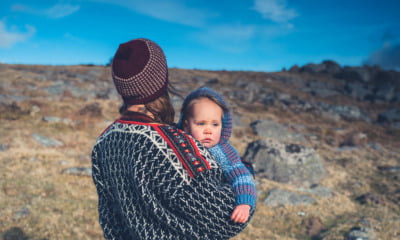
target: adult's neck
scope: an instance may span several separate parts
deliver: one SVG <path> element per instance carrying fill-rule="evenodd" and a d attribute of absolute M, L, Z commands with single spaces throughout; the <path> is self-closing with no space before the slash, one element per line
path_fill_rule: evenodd
<path fill-rule="evenodd" d="M 139 104 L 135 105 L 132 105 L 127 108 L 128 111 L 137 112 L 144 114 L 153 119 L 154 119 L 154 115 L 149 111 L 146 108 L 144 104 Z"/>

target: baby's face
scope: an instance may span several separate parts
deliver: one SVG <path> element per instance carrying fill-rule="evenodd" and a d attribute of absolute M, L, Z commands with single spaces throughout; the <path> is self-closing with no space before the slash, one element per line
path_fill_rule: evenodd
<path fill-rule="evenodd" d="M 215 146 L 219 141 L 221 136 L 222 126 L 222 121 L 223 111 L 220 106 L 219 106 L 208 98 L 201 98 L 199 99 L 195 99 L 191 105 L 191 111 L 187 120 L 185 124 L 185 131 L 192 135 L 195 139 L 199 140 L 205 147 L 209 148 Z"/>

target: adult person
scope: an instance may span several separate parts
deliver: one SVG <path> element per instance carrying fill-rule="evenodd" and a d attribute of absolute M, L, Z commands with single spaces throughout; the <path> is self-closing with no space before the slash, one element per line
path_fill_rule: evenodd
<path fill-rule="evenodd" d="M 247 224 L 235 223 L 229 219 L 234 208 L 235 197 L 229 183 L 223 180 L 223 171 L 206 148 L 187 134 L 172 125 L 174 114 L 168 91 L 168 70 L 165 56 L 161 48 L 153 41 L 141 38 L 120 44 L 114 56 L 112 64 L 112 76 L 114 84 L 124 103 L 121 109 L 121 116 L 99 136 L 93 148 L 92 159 L 93 179 L 97 190 L 99 202 L 99 221 L 106 239 L 164 240 L 162 239 L 187 240 L 205 239 L 216 240 L 228 239 L 242 231 Z"/>

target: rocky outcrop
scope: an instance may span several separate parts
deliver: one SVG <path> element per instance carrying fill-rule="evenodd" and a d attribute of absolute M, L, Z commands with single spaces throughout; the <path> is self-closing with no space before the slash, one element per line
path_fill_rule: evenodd
<path fill-rule="evenodd" d="M 323 165 L 322 160 L 318 153 L 311 148 L 307 148 L 297 144 L 286 144 L 269 139 L 267 140 L 258 140 L 249 144 L 243 157 L 245 159 L 253 163 L 256 174 L 260 177 L 264 177 L 271 180 L 283 183 L 291 184 L 295 186 L 304 187 L 309 187 L 314 184 L 316 184 L 326 175 L 326 171 Z"/>
<path fill-rule="evenodd" d="M 377 119 L 378 123 L 385 124 L 387 124 L 393 127 L 400 129 L 400 109 L 392 109 L 382 112 L 379 114 Z"/>
<path fill-rule="evenodd" d="M 319 64 L 315 64 L 311 63 L 301 67 L 293 66 L 288 72 L 295 73 L 322 74 L 331 76 L 335 78 L 339 81 L 343 82 L 345 91 L 344 93 L 358 100 L 374 102 L 400 102 L 400 73 L 395 71 L 386 71 L 377 66 L 370 66 L 366 65 L 361 67 L 350 67 L 348 66 L 342 67 L 338 64 L 332 61 L 325 61 Z M 323 96 L 329 94 L 333 94 L 337 93 L 334 87 L 325 83 L 317 82 L 311 84 L 306 88 L 304 90 Z"/>

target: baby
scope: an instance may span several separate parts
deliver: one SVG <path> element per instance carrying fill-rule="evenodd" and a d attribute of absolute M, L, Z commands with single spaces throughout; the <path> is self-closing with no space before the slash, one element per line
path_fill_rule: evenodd
<path fill-rule="evenodd" d="M 237 151 L 230 145 L 228 141 L 232 132 L 232 119 L 227 105 L 221 95 L 211 89 L 206 87 L 202 87 L 190 93 L 185 99 L 183 103 L 179 122 L 178 126 L 191 135 L 205 146 L 215 158 L 218 162 L 223 170 L 225 177 L 231 184 L 236 197 L 236 205 L 231 216 L 232 220 L 237 223 L 245 223 L 249 218 L 251 210 L 255 208 L 256 198 L 256 191 L 255 184 L 249 169 L 243 164 Z"/>

